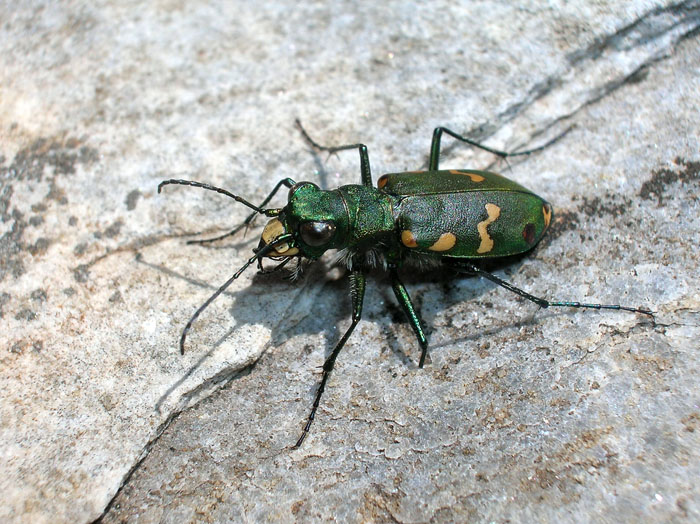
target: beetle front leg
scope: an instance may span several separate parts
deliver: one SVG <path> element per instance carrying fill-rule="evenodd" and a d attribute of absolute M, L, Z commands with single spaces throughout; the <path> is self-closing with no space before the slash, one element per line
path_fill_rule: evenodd
<path fill-rule="evenodd" d="M 350 275 L 350 288 L 352 303 L 352 321 L 350 326 L 334 348 L 330 355 L 325 361 L 323 365 L 323 374 L 309 417 L 300 437 L 292 449 L 299 448 L 305 439 L 313 421 L 327 382 L 332 371 L 337 357 L 352 333 L 361 318 L 362 309 L 365 290 L 366 280 L 365 274 L 360 270 L 353 270 Z"/>
<path fill-rule="evenodd" d="M 332 147 L 320 145 L 311 138 L 303 127 L 300 121 L 296 118 L 295 123 L 306 141 L 315 149 L 328 152 L 331 155 L 337 152 L 345 150 L 358 149 L 360 157 L 361 171 L 361 181 L 362 185 L 372 187 L 372 179 L 367 147 L 363 144 L 359 143 Z"/>
<path fill-rule="evenodd" d="M 428 343 L 422 328 L 420 319 L 414 308 L 409 295 L 405 287 L 398 277 L 398 271 L 393 267 L 390 271 L 392 283 L 392 289 L 402 309 L 406 315 L 417 338 L 422 350 L 418 368 L 423 368 L 425 359 L 427 354 Z"/>
<path fill-rule="evenodd" d="M 204 244 L 214 242 L 234 235 L 242 229 L 247 228 L 259 214 L 258 212 L 253 212 L 240 224 L 230 231 L 226 233 L 213 238 L 197 240 L 191 240 L 187 241 L 187 244 Z M 295 181 L 290 178 L 286 178 L 279 181 L 258 207 L 260 208 L 264 208 L 274 196 L 282 186 L 290 188 L 295 184 Z"/>

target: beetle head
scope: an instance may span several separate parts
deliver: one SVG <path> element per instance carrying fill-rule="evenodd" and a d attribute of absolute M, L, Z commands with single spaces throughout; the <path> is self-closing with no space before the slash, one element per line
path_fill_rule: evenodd
<path fill-rule="evenodd" d="M 301 182 L 290 188 L 287 206 L 268 222 L 263 231 L 258 250 L 274 241 L 284 234 L 292 234 L 293 241 L 278 244 L 266 256 L 273 258 L 300 256 L 312 259 L 320 257 L 326 250 L 337 248 L 344 242 L 348 226 L 348 219 L 342 197 L 335 191 L 324 191 L 311 182 Z"/>

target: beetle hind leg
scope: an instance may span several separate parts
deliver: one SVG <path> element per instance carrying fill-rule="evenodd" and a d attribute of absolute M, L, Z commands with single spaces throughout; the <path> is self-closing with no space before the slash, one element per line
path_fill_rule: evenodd
<path fill-rule="evenodd" d="M 441 140 L 443 133 L 472 146 L 483 150 L 505 159 L 509 157 L 518 156 L 525 156 L 543 150 L 558 141 L 571 131 L 572 125 L 561 133 L 542 145 L 532 149 L 515 152 L 507 152 L 486 146 L 474 140 L 459 134 L 445 127 L 438 127 L 434 129 L 430 150 L 429 171 L 437 171 L 439 167 Z"/>
<path fill-rule="evenodd" d="M 613 310 L 644 314 L 650 317 L 654 321 L 654 313 L 650 310 L 619 305 L 620 304 L 600 304 L 584 303 L 573 301 L 551 301 L 531 294 L 488 272 L 472 264 L 462 262 L 458 264 L 449 264 L 449 266 L 459 272 L 480 276 L 538 305 L 543 308 L 554 307 L 567 307 L 581 309 Z"/>

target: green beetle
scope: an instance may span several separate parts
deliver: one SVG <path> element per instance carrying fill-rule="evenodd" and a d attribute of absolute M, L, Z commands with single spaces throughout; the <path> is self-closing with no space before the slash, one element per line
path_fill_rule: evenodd
<path fill-rule="evenodd" d="M 295 182 L 289 178 L 280 180 L 259 207 L 223 189 L 199 182 L 173 179 L 160 182 L 158 192 L 167 184 L 189 185 L 215 191 L 228 196 L 254 210 L 243 223 L 228 233 L 215 238 L 190 242 L 207 243 L 233 235 L 250 224 L 256 216 L 262 214 L 270 217 L 252 257 L 196 311 L 183 330 L 180 340 L 182 354 L 187 333 L 199 314 L 255 261 L 262 268 L 262 258 L 280 261 L 277 270 L 293 259 L 317 259 L 330 249 L 338 250 L 337 260 L 349 269 L 352 316 L 351 324 L 324 362 L 323 373 L 309 416 L 295 447 L 299 447 L 307 436 L 337 357 L 361 318 L 367 271 L 380 266 L 389 272 L 395 296 L 406 315 L 421 347 L 419 367 L 424 367 L 428 344 L 420 319 L 398 274 L 400 268 L 411 265 L 420 268 L 445 265 L 459 272 L 481 276 L 543 307 L 564 307 L 621 310 L 653 316 L 650 310 L 621 306 L 545 300 L 517 288 L 475 264 L 480 260 L 521 254 L 534 247 L 552 222 L 552 206 L 528 189 L 498 174 L 476 170 L 439 170 L 441 136 L 446 135 L 504 158 L 536 152 L 559 140 L 568 130 L 541 147 L 515 153 L 508 153 L 487 147 L 443 127 L 434 129 L 428 171 L 383 174 L 373 188 L 367 147 L 361 143 L 328 148 L 313 141 L 297 121 L 298 126 L 306 140 L 317 150 L 333 153 L 356 148 L 360 153 L 361 184 L 343 186 L 333 190 L 323 190 L 311 182 Z M 264 208 L 282 186 L 289 188 L 287 205 L 282 208 Z"/>

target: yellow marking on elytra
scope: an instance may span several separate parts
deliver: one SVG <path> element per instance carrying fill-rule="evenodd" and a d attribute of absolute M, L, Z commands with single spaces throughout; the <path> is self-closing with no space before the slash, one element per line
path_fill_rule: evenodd
<path fill-rule="evenodd" d="M 500 207 L 499 207 L 494 204 L 488 203 L 484 206 L 487 212 L 488 218 L 477 225 L 477 229 L 481 239 L 481 243 L 476 252 L 481 254 L 490 252 L 494 246 L 494 242 L 488 233 L 487 228 L 489 225 L 499 218 L 501 211 Z"/>
<path fill-rule="evenodd" d="M 413 248 L 417 247 L 417 242 L 415 237 L 412 232 L 408 230 L 404 230 L 401 234 L 401 241 L 406 247 Z"/>
<path fill-rule="evenodd" d="M 387 184 L 388 180 L 388 176 L 386 175 L 384 175 L 380 177 L 377 182 L 377 187 L 380 189 L 384 187 Z"/>
<path fill-rule="evenodd" d="M 465 175 L 470 177 L 472 181 L 476 183 L 484 181 L 485 179 L 486 178 L 481 175 L 479 175 L 475 173 L 470 173 L 462 171 L 456 170 L 450 170 L 448 171 L 452 174 L 461 175 Z"/>
<path fill-rule="evenodd" d="M 281 221 L 277 218 L 273 218 L 266 225 L 261 235 L 261 238 L 266 245 L 285 233 L 285 228 Z M 274 250 L 270 252 L 267 256 L 273 257 L 276 256 L 292 256 L 298 254 L 298 248 L 292 246 L 288 243 L 283 243 L 275 246 Z"/>
<path fill-rule="evenodd" d="M 456 242 L 456 236 L 452 233 L 448 232 L 442 234 L 439 238 L 433 245 L 428 248 L 429 250 L 434 251 L 440 252 L 450 250 L 455 246 Z"/>
<path fill-rule="evenodd" d="M 542 208 L 543 218 L 544 216 L 544 222 L 545 228 L 547 228 L 551 222 L 552 212 L 551 206 L 547 205 L 549 204 L 544 204 Z"/>

